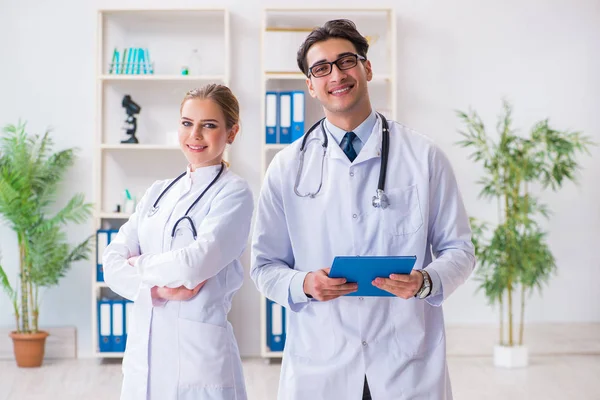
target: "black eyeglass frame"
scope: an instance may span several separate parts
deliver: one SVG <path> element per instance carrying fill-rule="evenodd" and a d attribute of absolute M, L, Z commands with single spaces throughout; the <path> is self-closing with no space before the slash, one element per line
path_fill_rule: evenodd
<path fill-rule="evenodd" d="M 367 61 L 366 57 L 360 55 L 355 53 L 348 53 L 343 55 L 337 59 L 331 62 L 319 62 L 308 68 L 309 73 L 308 78 L 312 77 L 319 78 L 327 76 L 331 74 L 333 70 L 333 65 L 335 64 L 339 70 L 348 70 L 353 68 L 357 66 L 359 61 Z M 337 63 L 348 57 L 355 57 L 355 62 L 352 66 L 344 68 Z M 324 66 L 325 65 L 329 65 L 329 70 L 326 74 L 322 75 L 314 75 L 313 68 L 318 67 Z"/>

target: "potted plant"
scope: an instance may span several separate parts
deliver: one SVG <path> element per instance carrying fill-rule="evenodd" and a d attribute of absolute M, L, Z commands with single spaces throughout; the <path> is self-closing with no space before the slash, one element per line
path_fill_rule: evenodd
<path fill-rule="evenodd" d="M 73 262 L 87 258 L 91 250 L 91 236 L 75 246 L 68 245 L 63 227 L 69 222 L 82 223 L 91 215 L 91 203 L 85 203 L 83 194 L 77 194 L 60 210 L 53 215 L 49 215 L 49 208 L 54 209 L 58 186 L 65 172 L 74 163 L 74 148 L 52 153 L 53 143 L 48 131 L 42 135 L 27 135 L 24 124 L 6 126 L 0 139 L 0 214 L 17 236 L 19 256 L 18 277 L 17 283 L 12 286 L 5 270 L 0 265 L 0 282 L 11 300 L 17 329 L 10 334 L 13 340 L 15 355 L 18 367 L 31 367 L 40 366 L 43 360 L 45 340 L 49 333 L 39 330 L 40 289 L 57 285 L 60 278 L 64 276 Z"/>
<path fill-rule="evenodd" d="M 525 301 L 535 288 L 540 290 L 556 270 L 555 259 L 546 241 L 546 234 L 539 223 L 541 218 L 548 218 L 549 211 L 536 194 L 546 189 L 559 190 L 566 181 L 575 181 L 575 175 L 580 166 L 575 157 L 578 153 L 587 152 L 591 143 L 589 138 L 578 132 L 556 130 L 550 127 L 548 119 L 536 123 L 527 136 L 519 135 L 512 127 L 512 112 L 510 104 L 504 100 L 503 112 L 497 125 L 498 136 L 495 141 L 487 134 L 483 122 L 475 111 L 457 113 L 466 129 L 458 132 L 465 138 L 457 144 L 472 150 L 470 158 L 483 167 L 484 174 L 479 183 L 481 187 L 480 198 L 497 201 L 498 213 L 498 223 L 492 228 L 491 224 L 471 218 L 475 251 L 479 266 L 475 275 L 480 282 L 479 289 L 483 290 L 490 304 L 500 306 L 500 342 L 494 349 L 494 362 L 496 366 L 511 367 L 527 366 L 528 362 L 527 350 L 523 343 Z M 518 336 L 514 332 L 517 306 L 519 311 Z M 505 311 L 508 317 L 508 327 L 504 325 Z"/>

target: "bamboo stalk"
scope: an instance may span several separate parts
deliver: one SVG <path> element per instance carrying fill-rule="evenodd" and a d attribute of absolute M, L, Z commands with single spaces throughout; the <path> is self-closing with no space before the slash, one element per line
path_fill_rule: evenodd
<path fill-rule="evenodd" d="M 16 327 L 18 333 L 19 331 L 19 314 L 17 310 L 15 313 Z"/>
<path fill-rule="evenodd" d="M 23 234 L 19 234 L 20 267 L 21 281 L 21 320 L 22 324 L 19 332 L 29 332 L 28 307 L 28 293 L 27 286 L 28 276 L 26 264 L 25 241 Z"/>
<path fill-rule="evenodd" d="M 525 288 L 522 284 L 521 289 L 521 313 L 520 317 L 519 338 L 519 345 L 522 346 L 523 344 L 524 324 L 525 299 Z"/>
<path fill-rule="evenodd" d="M 33 317 L 33 327 L 35 332 L 39 331 L 38 321 L 39 313 L 39 303 L 38 298 L 39 300 L 39 293 L 37 285 L 35 288 L 34 295 L 34 303 L 32 315 Z"/>
<path fill-rule="evenodd" d="M 31 281 L 29 280 L 28 284 L 30 305 L 29 307 L 31 315 L 31 332 L 33 333 L 37 333 L 37 327 L 35 315 L 35 306 L 33 292 L 33 285 Z"/>
<path fill-rule="evenodd" d="M 504 313 L 503 306 L 503 298 L 502 293 L 499 297 L 500 313 L 500 345 L 504 345 L 504 318 L 503 311 Z"/>
<path fill-rule="evenodd" d="M 513 282 L 509 281 L 508 290 L 508 325 L 509 323 L 508 330 L 508 334 L 509 338 L 508 340 L 508 344 L 511 348 L 514 344 L 513 337 L 513 323 L 512 302 L 512 283 Z"/>
<path fill-rule="evenodd" d="M 526 289 L 524 284 L 522 282 L 521 287 L 521 310 L 520 315 L 519 338 L 519 345 L 521 346 L 523 345 L 524 327 L 524 319 L 525 303 Z M 524 183 L 525 211 L 527 212 L 528 208 L 528 184 L 526 180 Z M 527 163 L 524 164 L 527 166 Z"/>
<path fill-rule="evenodd" d="M 513 239 L 510 230 L 512 228 L 511 224 L 512 220 L 510 215 L 512 210 L 510 206 L 510 201 L 509 197 L 510 193 L 505 193 L 505 211 L 507 227 L 507 235 L 510 235 L 511 237 L 506 239 L 509 241 L 508 248 L 508 252 L 507 267 L 509 269 L 508 273 L 507 290 L 508 327 L 508 345 L 513 347 L 513 326 L 512 303 L 512 268 L 514 268 L 513 264 L 512 249 L 513 247 L 511 242 L 510 244 L 510 239 Z"/>

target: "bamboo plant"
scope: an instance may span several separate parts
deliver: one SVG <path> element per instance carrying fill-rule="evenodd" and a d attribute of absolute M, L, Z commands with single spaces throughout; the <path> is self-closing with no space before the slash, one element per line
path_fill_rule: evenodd
<path fill-rule="evenodd" d="M 481 187 L 480 198 L 497 201 L 498 213 L 498 224 L 493 228 L 490 223 L 471 218 L 475 251 L 479 266 L 476 275 L 480 283 L 479 289 L 483 290 L 490 304 L 500 306 L 500 344 L 506 346 L 523 345 L 524 318 L 526 298 L 536 289 L 541 290 L 556 270 L 555 259 L 546 241 L 547 234 L 540 225 L 540 219 L 549 217 L 550 212 L 536 195 L 547 189 L 558 190 L 568 181 L 576 182 L 576 174 L 580 167 L 576 159 L 578 153 L 587 153 L 592 142 L 580 132 L 554 130 L 546 119 L 536 123 L 527 136 L 520 135 L 512 127 L 512 109 L 508 101 L 503 102 L 503 113 L 498 120 L 496 141 L 486 133 L 485 126 L 477 113 L 471 110 L 467 113 L 458 110 L 457 115 L 467 129 L 459 131 L 463 139 L 457 144 L 471 150 L 470 158 L 483 167 L 484 175 L 478 183 Z M 514 335 L 515 309 L 519 305 L 518 341 Z M 515 304 L 515 293 L 520 293 L 520 305 Z M 504 326 L 505 309 L 508 316 L 508 328 Z M 507 341 L 504 336 L 505 331 L 509 332 Z"/>
<path fill-rule="evenodd" d="M 91 215 L 92 205 L 85 202 L 83 194 L 74 195 L 63 208 L 50 216 L 50 209 L 54 209 L 59 185 L 66 171 L 74 162 L 74 148 L 52 153 L 53 142 L 48 131 L 41 135 L 30 135 L 26 133 L 26 124 L 20 123 L 5 127 L 0 138 L 0 215 L 15 233 L 17 237 L 19 255 L 18 278 L 17 283 L 12 286 L 6 272 L 0 264 L 0 283 L 10 299 L 15 317 L 17 333 L 37 333 L 40 307 L 40 289 L 57 285 L 60 278 L 64 276 L 73 262 L 88 258 L 92 247 L 91 236 L 75 246 L 68 245 L 64 228 L 69 223 L 83 223 Z"/>

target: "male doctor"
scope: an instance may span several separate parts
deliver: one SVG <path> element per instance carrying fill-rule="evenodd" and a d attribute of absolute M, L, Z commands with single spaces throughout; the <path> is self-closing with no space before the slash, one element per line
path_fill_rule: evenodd
<path fill-rule="evenodd" d="M 387 207 L 374 207 L 373 203 L 384 155 L 382 143 L 382 119 L 371 106 L 367 85 L 374 73 L 367 57 L 368 43 L 350 20 L 333 20 L 311 32 L 298 51 L 298 65 L 305 75 L 309 93 L 322 104 L 326 119 L 308 136 L 302 161 L 300 139 L 277 154 L 269 166 L 259 200 L 254 234 L 251 276 L 260 291 L 267 297 L 291 310 L 278 395 L 279 400 L 339 400 L 452 399 L 447 363 L 442 303 L 471 275 L 475 262 L 469 222 L 453 172 L 447 157 L 429 139 L 394 121 L 389 121 L 389 150 L 385 180 L 385 194 L 389 202 Z M 357 290 L 357 285 L 327 276 L 335 255 L 416 255 L 417 261 L 411 275 L 394 275 L 377 278 L 372 284 L 395 295 L 391 297 L 365 297 L 343 296 Z"/>

